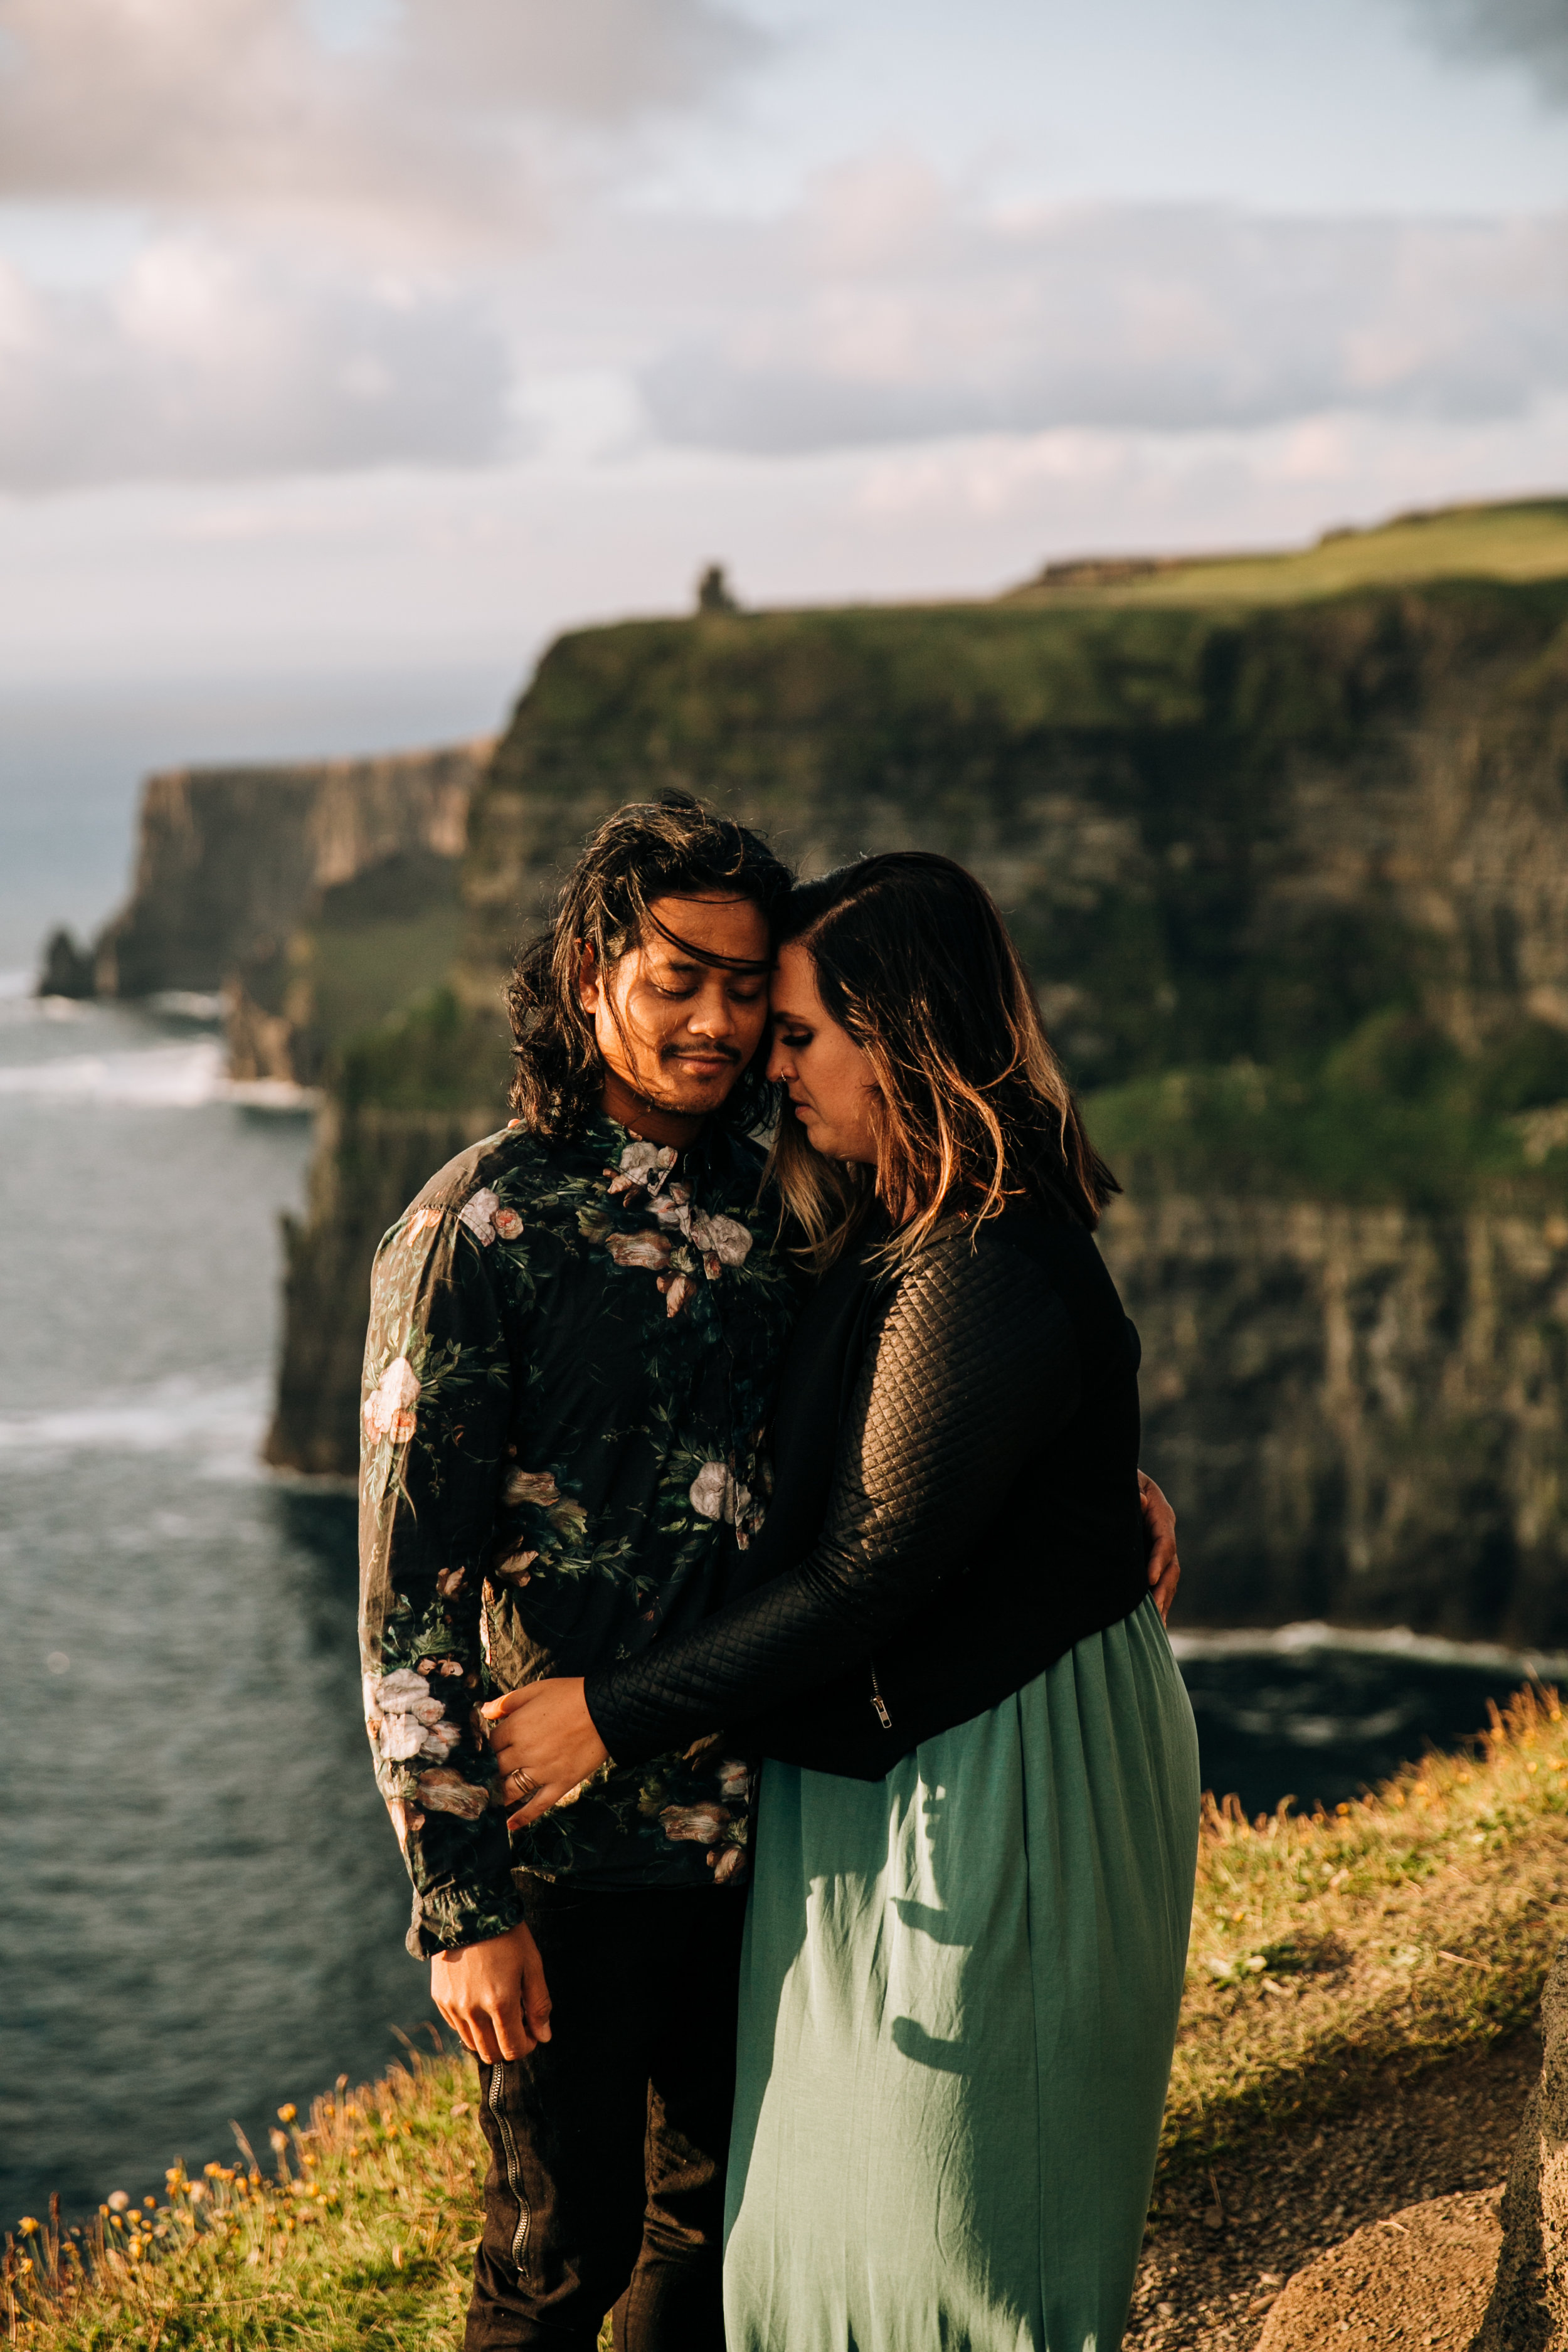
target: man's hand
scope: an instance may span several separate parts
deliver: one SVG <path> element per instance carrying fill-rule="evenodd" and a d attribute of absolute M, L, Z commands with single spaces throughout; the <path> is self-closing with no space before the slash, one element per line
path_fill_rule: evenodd
<path fill-rule="evenodd" d="M 516 1799 L 519 1809 L 507 1817 L 509 1830 L 532 1823 L 559 1802 L 607 1760 L 607 1752 L 595 1729 L 584 1699 L 584 1681 L 581 1677 L 552 1679 L 530 1684 L 484 1706 L 480 1712 L 490 1727 L 491 1745 L 509 1800 Z"/>
<path fill-rule="evenodd" d="M 431 1991 L 437 2007 L 472 2053 L 489 2064 L 528 2056 L 538 2042 L 551 2040 L 551 2002 L 541 1957 L 530 1928 L 521 1923 L 505 1934 L 451 1952 L 437 1953 L 431 1961 Z"/>
<path fill-rule="evenodd" d="M 1176 1546 L 1174 1512 L 1159 1486 L 1140 1470 L 1138 1475 L 1140 1496 L 1148 1543 L 1148 1580 L 1163 1622 L 1167 1622 L 1182 1574 Z"/>

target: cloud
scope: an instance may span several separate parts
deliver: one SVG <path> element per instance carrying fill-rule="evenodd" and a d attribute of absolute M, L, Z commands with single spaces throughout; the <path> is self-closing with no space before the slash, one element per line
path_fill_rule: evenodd
<path fill-rule="evenodd" d="M 1303 221 L 1261 217 L 1219 207 L 1128 206 L 998 215 L 971 205 L 910 161 L 887 160 L 823 182 L 802 214 L 771 230 L 739 231 L 714 266 L 707 320 L 643 365 L 639 383 L 655 428 L 673 443 L 768 454 L 984 431 L 1028 432 L 1074 425 L 1190 431 L 1257 426 L 1336 407 L 1459 420 L 1519 414 L 1568 374 L 1568 216 L 1510 222 Z"/>
<path fill-rule="evenodd" d="M 773 457 L 997 434 L 1252 431 L 1331 412 L 1463 425 L 1522 416 L 1568 379 L 1568 215 L 1501 221 L 1289 220 L 1210 205 L 989 212 L 910 160 L 886 159 L 821 182 L 804 206 L 774 222 L 685 218 L 595 205 L 510 268 L 481 254 L 399 273 L 349 264 L 332 245 L 213 218 L 205 228 L 159 230 L 119 282 L 92 295 L 0 281 L 0 481 L 37 488 L 89 481 L 418 462 L 471 464 L 530 445 L 614 460 L 647 445 Z"/>
<path fill-rule="evenodd" d="M 706 99 L 763 45 L 720 0 L 0 0 L 0 195 L 41 215 L 63 206 L 140 223 L 130 266 L 86 290 L 35 282 L 0 259 L 0 485 L 35 490 L 114 480 L 484 461 L 515 446 L 512 357 L 497 299 L 497 283 L 522 255 L 572 234 L 637 152 L 644 124 Z"/>
<path fill-rule="evenodd" d="M 1407 13 L 1418 29 L 1451 53 L 1484 58 L 1502 58 L 1521 61 L 1534 73 L 1543 95 L 1554 102 L 1568 102 L 1568 13 L 1561 0 L 1406 0 Z"/>
<path fill-rule="evenodd" d="M 617 457 L 646 445 L 772 457 L 997 435 L 1249 432 L 1329 412 L 1457 423 L 1521 416 L 1568 378 L 1568 215 L 1503 220 L 1282 219 L 1211 205 L 997 208 L 907 156 L 882 155 L 824 176 L 778 218 L 697 217 L 620 201 L 654 121 L 707 101 L 765 50 L 731 0 L 0 0 L 0 197 L 141 223 L 142 244 L 119 278 L 84 290 L 0 270 L 0 485 L 40 490 L 91 482 L 489 461 L 529 442 Z M 1563 1 L 1475 0 L 1473 20 L 1549 56 Z M 1460 38 L 1468 0 L 1425 0 L 1427 28 Z"/>
<path fill-rule="evenodd" d="M 366 236 L 510 236 L 536 219 L 548 196 L 541 153 L 551 142 L 625 137 L 642 117 L 699 101 L 763 48 L 762 38 L 717 0 L 405 0 L 371 37 L 344 46 L 326 38 L 294 0 L 0 0 L 0 195 L 334 214 Z"/>
<path fill-rule="evenodd" d="M 127 478 L 196 478 L 294 470 L 353 469 L 394 460 L 466 464 L 498 456 L 507 441 L 508 355 L 484 309 L 465 293 L 420 293 L 393 279 L 367 280 L 197 234 L 171 234 L 148 243 L 126 275 L 108 292 L 42 292 L 0 263 L 0 486 L 33 491 Z"/>

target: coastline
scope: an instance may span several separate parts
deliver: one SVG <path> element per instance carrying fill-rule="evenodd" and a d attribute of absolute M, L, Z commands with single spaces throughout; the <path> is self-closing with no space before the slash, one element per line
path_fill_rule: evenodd
<path fill-rule="evenodd" d="M 1178 1661 L 1259 1655 L 1297 1657 L 1321 1651 L 1396 1659 L 1434 1665 L 1468 1667 L 1517 1675 L 1523 1680 L 1545 1682 L 1568 1681 L 1568 1653 L 1542 1651 L 1483 1641 L 1466 1641 L 1420 1633 L 1406 1626 L 1378 1628 L 1337 1625 L 1323 1620 L 1301 1620 L 1276 1627 L 1196 1628 L 1170 1633 L 1172 1651 Z"/>

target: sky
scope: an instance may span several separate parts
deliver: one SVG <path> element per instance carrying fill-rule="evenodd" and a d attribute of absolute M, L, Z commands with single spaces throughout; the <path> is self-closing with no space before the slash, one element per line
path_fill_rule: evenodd
<path fill-rule="evenodd" d="M 1062 555 L 1288 543 L 1416 505 L 1568 488 L 1568 6 L 1542 0 L 0 0 L 0 696 L 175 678 L 470 677 L 479 727 L 552 634 L 581 622 L 687 607 L 699 569 L 719 559 L 747 604 L 990 594 Z"/>

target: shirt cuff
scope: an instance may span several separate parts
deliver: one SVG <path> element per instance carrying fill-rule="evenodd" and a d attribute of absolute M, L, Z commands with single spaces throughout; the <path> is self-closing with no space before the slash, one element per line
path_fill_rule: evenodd
<path fill-rule="evenodd" d="M 522 1902 L 509 1879 L 504 1885 L 478 1888 L 446 1887 L 437 1895 L 423 1895 L 416 1890 L 405 1945 L 412 1956 L 420 1960 L 456 1951 L 503 1936 L 525 1919 Z"/>

